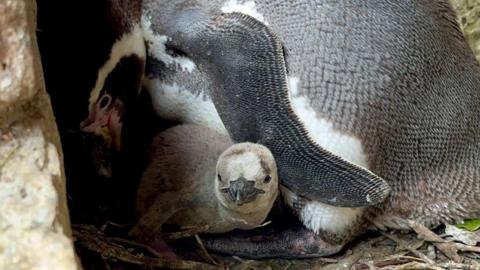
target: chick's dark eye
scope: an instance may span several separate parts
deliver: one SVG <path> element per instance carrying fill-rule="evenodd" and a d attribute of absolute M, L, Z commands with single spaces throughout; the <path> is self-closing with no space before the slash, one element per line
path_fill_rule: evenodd
<path fill-rule="evenodd" d="M 218 179 L 221 183 L 222 179 L 221 176 L 219 175 L 221 174 L 217 174 Z"/>
<path fill-rule="evenodd" d="M 272 176 L 268 175 L 264 178 L 264 182 L 267 183 L 269 183 L 271 181 L 271 177 Z"/>

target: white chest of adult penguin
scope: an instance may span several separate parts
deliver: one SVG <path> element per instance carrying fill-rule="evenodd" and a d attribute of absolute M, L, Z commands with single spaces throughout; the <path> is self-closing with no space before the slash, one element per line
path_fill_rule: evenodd
<path fill-rule="evenodd" d="M 147 0 L 143 3 L 142 25 L 148 49 L 146 85 L 152 95 L 155 109 L 160 116 L 185 122 L 195 122 L 228 132 L 234 140 L 259 142 L 267 146 L 275 156 L 286 201 L 295 211 L 307 229 L 316 234 L 303 233 L 304 245 L 291 245 L 281 241 L 264 241 L 253 248 L 237 248 L 232 244 L 225 248 L 242 256 L 310 256 L 327 255 L 337 251 L 349 240 L 373 223 L 394 228 L 408 228 L 406 220 L 411 219 L 429 226 L 480 215 L 480 182 L 478 178 L 479 128 L 480 70 L 455 20 L 455 15 L 447 0 L 427 1 L 354 0 L 342 1 L 169 1 Z"/>
<path fill-rule="evenodd" d="M 222 233 L 237 229 L 253 229 L 263 224 L 278 194 L 278 181 L 276 164 L 272 154 L 267 148 L 259 144 L 243 143 L 234 144 L 226 134 L 222 134 L 210 128 L 198 125 L 186 124 L 173 127 L 156 135 L 151 146 L 151 158 L 140 182 L 137 194 L 136 209 L 139 220 L 130 232 L 131 236 L 145 241 L 153 238 L 160 233 L 163 224 L 171 224 L 180 226 L 199 227 L 208 226 L 202 233 Z"/>

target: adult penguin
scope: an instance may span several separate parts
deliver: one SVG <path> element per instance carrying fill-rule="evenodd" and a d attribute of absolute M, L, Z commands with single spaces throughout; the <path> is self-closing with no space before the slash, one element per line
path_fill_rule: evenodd
<path fill-rule="evenodd" d="M 110 47 L 106 58 L 102 57 L 104 61 L 98 70 L 95 82 L 90 92 L 88 102 L 88 117 L 81 122 L 81 130 L 85 132 L 91 132 L 102 136 L 118 150 L 121 143 L 122 121 L 127 109 L 135 100 L 140 90 L 145 64 L 145 47 L 140 26 L 141 1 L 123 0 L 107 0 L 106 5 L 108 11 L 105 15 L 106 24 L 110 29 L 105 41 Z"/>
<path fill-rule="evenodd" d="M 65 169 L 68 180 L 69 207 L 74 221 L 81 222 L 90 222 L 100 211 L 104 217 L 106 211 L 113 212 L 113 201 L 126 201 L 115 198 L 125 189 L 120 183 L 126 182 L 115 177 L 115 184 L 102 176 L 112 177 L 112 167 L 116 166 L 123 157 L 119 155 L 118 150 L 122 135 L 121 127 L 125 119 L 130 117 L 126 111 L 130 111 L 141 85 L 145 62 L 145 48 L 140 27 L 140 14 L 141 2 L 134 0 L 70 1 L 59 4 L 41 0 L 38 3 L 38 36 L 46 82 L 46 88 L 50 95 L 62 142 L 65 164 Z M 113 169 L 115 174 L 126 175 Z M 120 212 L 125 213 L 124 207 Z"/>
<path fill-rule="evenodd" d="M 344 1 L 169 1 L 147 0 L 143 4 L 142 26 L 148 47 L 146 87 L 150 90 L 156 112 L 166 118 L 203 124 L 228 132 L 234 140 L 259 142 L 269 147 L 276 159 L 285 199 L 309 231 L 287 231 L 280 238 L 264 239 L 259 243 L 231 243 L 222 250 L 245 256 L 266 257 L 278 256 L 299 257 L 327 255 L 338 251 L 346 242 L 372 224 L 395 228 L 408 228 L 407 221 L 411 219 L 429 226 L 480 215 L 479 144 L 480 69 L 455 20 L 455 15 L 447 0 L 425 1 L 354 0 Z M 384 201 L 391 186 L 391 194 Z"/>
<path fill-rule="evenodd" d="M 123 0 L 102 0 L 93 2 L 71 2 L 56 6 L 47 1 L 38 1 L 39 9 L 39 39 L 47 85 L 63 141 L 69 141 L 73 134 L 80 130 L 87 133 L 94 134 L 97 139 L 93 148 L 113 151 L 120 147 L 121 128 L 126 108 L 134 102 L 140 88 L 145 64 L 145 48 L 140 27 L 141 1 Z M 100 174 L 109 175 L 107 166 L 97 164 Z M 90 153 L 96 152 L 90 149 Z"/>

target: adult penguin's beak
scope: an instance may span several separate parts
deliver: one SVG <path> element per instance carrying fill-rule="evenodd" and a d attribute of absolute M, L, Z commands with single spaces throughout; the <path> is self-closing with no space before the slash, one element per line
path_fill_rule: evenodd
<path fill-rule="evenodd" d="M 112 146 L 118 151 L 121 147 L 122 115 L 124 111 L 124 104 L 120 99 L 111 97 L 112 96 L 104 92 L 93 105 L 87 118 L 81 123 L 80 127 L 81 131 L 100 135 L 104 140 L 104 141 Z"/>

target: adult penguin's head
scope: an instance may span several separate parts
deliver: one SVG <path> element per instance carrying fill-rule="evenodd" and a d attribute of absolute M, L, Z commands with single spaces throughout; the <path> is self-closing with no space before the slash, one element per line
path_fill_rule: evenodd
<path fill-rule="evenodd" d="M 141 33 L 139 26 L 135 26 L 123 34 L 113 45 L 108 59 L 98 71 L 97 78 L 94 88 L 90 91 L 88 115 L 85 120 L 81 122 L 80 127 L 83 132 L 87 132 L 102 136 L 106 142 L 119 150 L 121 143 L 121 138 L 122 124 L 125 113 L 135 100 L 140 88 L 141 80 L 144 71 L 145 55 L 145 49 Z"/>
<path fill-rule="evenodd" d="M 123 124 L 127 114 L 134 105 L 138 94 L 141 88 L 141 82 L 144 72 L 146 51 L 140 24 L 141 5 L 139 1 L 125 0 L 107 0 L 102 2 L 102 11 L 98 29 L 94 31 L 96 39 L 90 41 L 97 44 L 101 51 L 91 52 L 98 60 L 95 79 L 85 91 L 89 91 L 80 102 L 84 104 L 83 115 L 78 123 L 81 132 L 86 135 L 87 149 L 93 159 L 95 170 L 101 175 L 108 177 L 112 174 L 111 170 L 112 154 L 121 148 Z"/>

